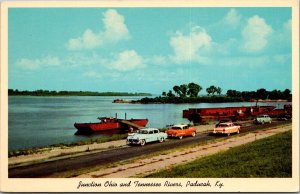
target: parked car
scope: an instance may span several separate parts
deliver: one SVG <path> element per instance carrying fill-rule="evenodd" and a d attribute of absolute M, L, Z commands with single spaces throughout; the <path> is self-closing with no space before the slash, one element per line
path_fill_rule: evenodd
<path fill-rule="evenodd" d="M 179 124 L 181 125 L 173 125 L 170 129 L 169 128 L 166 132 L 169 138 L 170 137 L 176 137 L 180 139 L 184 138 L 182 137 L 185 136 L 193 136 L 193 138 L 196 134 L 196 129 L 192 127 L 188 127 L 190 126 L 183 124 Z"/>
<path fill-rule="evenodd" d="M 269 115 L 259 115 L 254 119 L 254 123 L 259 124 L 271 123 L 272 121 L 272 120 Z"/>
<path fill-rule="evenodd" d="M 223 123 L 219 123 L 213 130 L 209 130 L 209 134 L 225 134 L 229 136 L 232 133 L 237 133 L 237 135 L 240 131 L 240 127 L 239 125 L 235 125 L 231 122 L 225 122 Z"/>
<path fill-rule="evenodd" d="M 292 115 L 287 113 L 283 113 L 285 114 L 280 114 L 277 118 L 277 120 L 291 120 L 292 119 Z"/>
<path fill-rule="evenodd" d="M 167 134 L 159 131 L 159 129 L 155 128 L 144 128 L 139 130 L 138 130 L 133 134 L 127 137 L 127 143 L 130 144 L 138 144 L 142 146 L 143 146 L 147 143 L 157 141 L 162 142 L 167 138 Z"/>

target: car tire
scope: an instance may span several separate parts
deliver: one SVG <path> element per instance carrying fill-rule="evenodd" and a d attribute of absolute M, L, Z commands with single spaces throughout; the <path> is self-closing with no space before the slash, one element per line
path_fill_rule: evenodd
<path fill-rule="evenodd" d="M 181 140 L 182 138 L 183 140 L 183 136 L 182 136 L 177 137 Z"/>
<path fill-rule="evenodd" d="M 141 140 L 141 141 L 140 145 L 143 146 L 147 143 L 146 142 L 145 140 Z"/>
<path fill-rule="evenodd" d="M 159 140 L 160 143 L 164 142 L 164 138 L 162 136 Z"/>
<path fill-rule="evenodd" d="M 192 137 L 195 137 L 196 136 L 196 132 L 193 132 L 192 135 Z"/>

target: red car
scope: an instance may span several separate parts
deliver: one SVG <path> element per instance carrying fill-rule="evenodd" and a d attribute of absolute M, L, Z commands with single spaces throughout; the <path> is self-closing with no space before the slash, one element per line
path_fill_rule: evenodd
<path fill-rule="evenodd" d="M 182 139 L 184 135 L 185 136 L 193 136 L 193 138 L 196 134 L 196 129 L 192 127 L 187 126 L 189 125 L 179 124 L 181 125 L 174 125 L 170 128 L 172 129 L 167 130 L 166 132 L 169 138 L 170 137 L 179 137 L 177 138 Z"/>

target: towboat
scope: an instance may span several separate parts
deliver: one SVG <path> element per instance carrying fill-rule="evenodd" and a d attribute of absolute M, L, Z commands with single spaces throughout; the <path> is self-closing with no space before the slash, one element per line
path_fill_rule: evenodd
<path fill-rule="evenodd" d="M 148 119 L 128 119 L 130 120 L 123 119 L 119 119 L 112 117 L 99 117 L 97 118 L 101 121 L 100 122 L 92 123 L 76 123 L 75 122 L 74 127 L 78 130 L 77 133 L 89 133 L 103 131 L 108 130 L 123 129 L 127 129 L 130 127 L 137 129 L 142 128 L 146 126 L 148 122 Z"/>

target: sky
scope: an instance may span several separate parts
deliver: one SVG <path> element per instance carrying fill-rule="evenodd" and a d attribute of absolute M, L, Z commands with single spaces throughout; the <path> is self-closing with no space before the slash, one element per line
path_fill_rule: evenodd
<path fill-rule="evenodd" d="M 171 89 L 176 85 L 186 84 L 193 82 L 201 85 L 203 89 L 200 93 L 204 94 L 207 87 L 214 85 L 222 88 L 223 94 L 229 89 L 244 91 L 255 91 L 261 88 L 276 90 L 292 89 L 291 23 L 291 8 L 277 7 L 260 7 L 193 8 L 113 8 L 9 8 L 8 19 L 8 85 L 9 89 L 28 90 L 44 89 L 49 90 L 95 91 L 104 92 L 108 91 L 121 92 L 149 92 L 153 94 L 160 94 Z"/>

